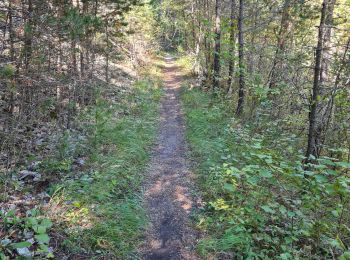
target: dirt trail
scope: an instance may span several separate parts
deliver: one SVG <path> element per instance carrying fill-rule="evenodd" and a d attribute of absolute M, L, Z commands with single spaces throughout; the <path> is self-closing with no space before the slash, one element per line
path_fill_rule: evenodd
<path fill-rule="evenodd" d="M 167 57 L 164 72 L 165 96 L 162 101 L 160 114 L 161 118 L 158 140 L 156 148 L 154 152 L 145 187 L 145 200 L 146 206 L 151 222 L 151 226 L 146 235 L 146 240 L 142 249 L 143 259 L 150 260 L 158 260 L 162 259 L 166 260 L 183 259 L 194 260 L 198 258 L 194 252 L 194 247 L 198 234 L 191 226 L 189 218 L 189 214 L 194 206 L 190 193 L 192 185 L 191 175 L 186 157 L 186 151 L 187 149 L 184 136 L 184 124 L 180 106 L 179 95 L 181 80 L 181 76 L 179 76 L 179 71 L 171 57 Z"/>

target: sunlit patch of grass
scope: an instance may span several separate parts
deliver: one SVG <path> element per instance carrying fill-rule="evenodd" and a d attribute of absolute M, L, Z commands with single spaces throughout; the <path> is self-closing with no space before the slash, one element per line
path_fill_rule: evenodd
<path fill-rule="evenodd" d="M 70 254 L 82 254 L 92 256 L 103 256 L 115 259 L 125 259 L 135 257 L 135 251 L 146 223 L 145 213 L 141 205 L 141 185 L 145 169 L 150 157 L 150 147 L 155 139 L 157 126 L 159 101 L 162 95 L 161 89 L 150 80 L 135 82 L 133 90 L 121 99 L 128 102 L 111 103 L 106 100 L 101 100 L 85 114 L 85 120 L 90 123 L 86 125 L 89 136 L 82 145 L 87 155 L 87 161 L 83 172 L 77 173 L 51 188 L 52 192 L 58 191 L 53 197 L 51 218 L 56 219 L 66 239 L 62 242 L 61 250 Z"/>
<path fill-rule="evenodd" d="M 141 68 L 140 75 L 142 75 L 143 79 L 151 80 L 152 81 L 154 86 L 159 87 L 163 86 L 162 85 L 163 69 L 165 68 L 166 64 L 165 60 L 163 55 L 157 55 L 159 56 L 155 56 L 149 61 L 153 65 L 151 66 L 147 66 L 142 69 Z"/>
<path fill-rule="evenodd" d="M 196 59 L 194 55 L 188 54 L 182 54 L 177 57 L 176 63 L 181 69 L 184 75 L 189 75 L 193 74 L 194 70 L 195 60 Z"/>

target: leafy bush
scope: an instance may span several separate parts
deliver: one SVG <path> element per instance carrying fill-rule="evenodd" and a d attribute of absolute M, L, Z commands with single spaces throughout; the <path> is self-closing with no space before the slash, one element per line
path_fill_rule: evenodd
<path fill-rule="evenodd" d="M 34 257 L 39 258 L 44 257 L 49 258 L 53 258 L 52 248 L 49 248 L 49 244 L 50 240 L 49 231 L 52 226 L 52 222 L 46 218 L 39 217 L 39 212 L 35 209 L 27 211 L 26 217 L 20 217 L 16 215 L 14 209 L 7 212 L 0 212 L 0 222 L 3 226 L 3 232 L 6 232 L 7 236 L 0 239 L 0 259 L 6 259 L 6 256 L 14 257 L 17 256 L 29 258 Z"/>
<path fill-rule="evenodd" d="M 198 217 L 198 226 L 211 235 L 199 242 L 198 249 L 203 256 L 210 253 L 227 254 L 239 259 L 260 258 L 295 259 L 299 258 L 308 259 L 331 258 L 337 257 L 348 259 L 350 245 L 348 238 L 350 234 L 349 221 L 350 178 L 348 176 L 350 164 L 330 158 L 322 158 L 312 165 L 302 165 L 302 155 L 288 146 L 289 154 L 280 149 L 281 145 L 271 145 L 268 135 L 268 130 L 258 133 L 247 125 L 243 126 L 234 120 L 225 109 L 226 105 L 211 106 L 207 94 L 195 90 L 184 92 L 183 99 L 187 114 L 187 135 L 195 155 L 199 157 L 199 172 L 205 205 Z M 285 141 L 283 136 L 275 136 L 274 144 Z"/>

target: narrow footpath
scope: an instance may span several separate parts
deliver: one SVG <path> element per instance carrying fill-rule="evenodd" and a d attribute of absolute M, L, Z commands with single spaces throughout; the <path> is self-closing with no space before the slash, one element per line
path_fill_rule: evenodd
<path fill-rule="evenodd" d="M 199 234 L 191 227 L 189 216 L 194 206 L 194 202 L 190 193 L 193 187 L 191 173 L 189 170 L 189 163 L 186 158 L 187 148 L 184 135 L 184 120 L 181 111 L 179 96 L 181 81 L 180 70 L 176 66 L 174 61 L 171 57 L 167 57 L 164 72 L 165 95 L 162 101 L 160 115 L 161 119 L 158 140 L 154 152 L 146 182 L 145 183 L 145 204 L 151 223 L 151 225 L 146 235 L 146 240 L 141 250 L 144 259 L 149 260 L 158 260 L 162 259 L 167 260 L 184 259 L 193 260 L 198 259 L 194 251 L 194 246 Z"/>

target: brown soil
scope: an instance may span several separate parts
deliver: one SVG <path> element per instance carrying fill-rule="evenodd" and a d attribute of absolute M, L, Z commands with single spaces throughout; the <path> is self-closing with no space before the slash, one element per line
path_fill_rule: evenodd
<path fill-rule="evenodd" d="M 143 259 L 150 260 L 158 260 L 162 259 L 166 260 L 185 259 L 192 260 L 199 259 L 194 251 L 194 246 L 199 234 L 191 225 L 189 216 L 195 205 L 193 198 L 190 193 L 193 189 L 191 172 L 189 170 L 189 163 L 186 157 L 187 148 L 184 136 L 184 122 L 179 99 L 179 94 L 181 82 L 180 70 L 175 65 L 173 59 L 166 57 L 166 65 L 164 69 L 165 96 L 162 101 L 160 114 L 161 118 L 158 140 L 154 152 L 146 182 L 145 183 L 145 206 L 147 209 L 151 224 L 149 229 L 146 234 L 145 242 L 141 250 Z"/>

